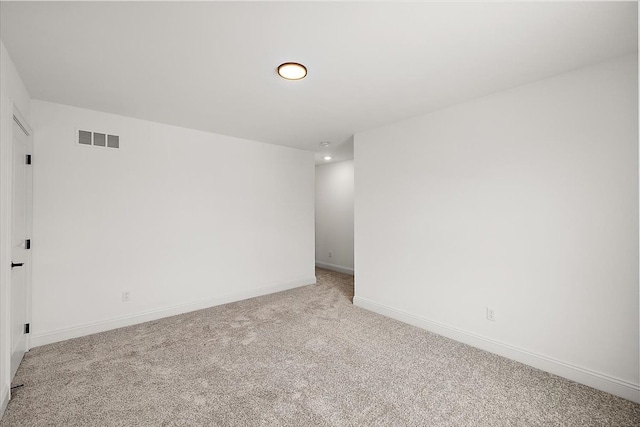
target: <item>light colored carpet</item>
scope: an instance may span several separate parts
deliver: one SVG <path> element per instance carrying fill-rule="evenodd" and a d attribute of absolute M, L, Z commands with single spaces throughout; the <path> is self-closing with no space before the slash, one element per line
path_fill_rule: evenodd
<path fill-rule="evenodd" d="M 619 398 L 352 306 L 353 277 L 318 269 L 318 284 L 32 349 L 26 356 L 14 381 L 26 385 L 15 392 L 0 426 L 167 426 L 172 425 L 251 426 L 640 426 L 640 405 Z"/>

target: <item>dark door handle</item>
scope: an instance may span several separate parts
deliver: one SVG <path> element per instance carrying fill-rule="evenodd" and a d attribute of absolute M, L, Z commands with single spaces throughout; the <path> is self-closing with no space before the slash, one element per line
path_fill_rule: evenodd
<path fill-rule="evenodd" d="M 12 261 L 11 266 L 12 269 L 16 267 L 21 267 L 25 264 L 23 263 L 13 263 Z"/>

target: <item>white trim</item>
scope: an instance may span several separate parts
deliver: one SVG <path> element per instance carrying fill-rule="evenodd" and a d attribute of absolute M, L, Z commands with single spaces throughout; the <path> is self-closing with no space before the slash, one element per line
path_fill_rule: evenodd
<path fill-rule="evenodd" d="M 94 322 L 69 328 L 62 329 L 42 334 L 34 334 L 31 338 L 31 344 L 32 348 L 61 341 L 142 323 L 184 313 L 203 309 L 287 290 L 316 283 L 316 278 L 312 277 L 280 284 L 258 288 L 222 296 L 154 310 L 104 321 Z"/>
<path fill-rule="evenodd" d="M 10 388 L 7 392 L 3 393 L 2 400 L 0 403 L 0 420 L 3 417 L 9 401 L 10 395 Z"/>
<path fill-rule="evenodd" d="M 34 167 L 33 162 L 27 169 L 27 184 L 28 188 L 26 197 L 27 207 L 26 236 L 24 237 L 33 241 L 33 181 Z M 32 281 L 33 261 L 32 250 L 28 250 L 25 269 L 26 271 L 26 316 L 25 323 L 31 323 L 32 317 L 32 295 L 33 285 Z M 13 106 L 13 118 L 27 135 L 27 141 L 26 154 L 33 156 L 33 130 L 15 104 Z M 26 344 L 25 351 L 28 352 L 31 344 L 31 334 L 26 334 L 25 341 Z"/>
<path fill-rule="evenodd" d="M 357 296 L 355 296 L 353 302 L 355 306 L 395 319 L 478 348 L 525 364 L 588 386 L 616 395 L 640 404 L 640 386 L 597 372 L 567 363 L 489 338 L 437 322 Z"/>
<path fill-rule="evenodd" d="M 316 261 L 315 264 L 318 267 L 338 272 L 347 274 L 354 275 L 354 268 L 351 268 L 338 265 L 329 263 L 325 263 L 320 261 Z"/>

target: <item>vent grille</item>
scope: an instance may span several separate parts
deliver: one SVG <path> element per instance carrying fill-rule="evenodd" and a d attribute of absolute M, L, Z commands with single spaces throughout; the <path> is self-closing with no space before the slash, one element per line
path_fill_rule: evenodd
<path fill-rule="evenodd" d="M 106 145 L 106 135 L 102 133 L 95 133 L 93 134 L 94 138 L 94 145 L 97 146 L 105 147 Z"/>
<path fill-rule="evenodd" d="M 110 148 L 119 148 L 119 136 L 113 135 L 108 135 L 108 136 L 107 146 Z"/>
<path fill-rule="evenodd" d="M 87 145 L 91 145 L 92 143 L 92 136 L 91 132 L 80 130 L 79 133 L 79 137 L 78 142 L 81 144 Z"/>
<path fill-rule="evenodd" d="M 119 136 L 105 133 L 101 132 L 94 132 L 83 130 L 77 130 L 77 140 L 78 144 L 90 146 L 113 148 L 117 149 L 120 147 L 119 140 Z"/>

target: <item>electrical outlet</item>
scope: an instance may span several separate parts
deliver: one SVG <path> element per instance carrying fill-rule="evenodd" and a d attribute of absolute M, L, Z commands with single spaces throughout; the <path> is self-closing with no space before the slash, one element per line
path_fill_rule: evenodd
<path fill-rule="evenodd" d="M 328 254 L 329 258 L 332 258 L 332 253 L 330 250 Z"/>
<path fill-rule="evenodd" d="M 122 294 L 122 301 L 125 302 L 130 300 L 130 292 L 128 291 L 123 291 Z"/>
<path fill-rule="evenodd" d="M 495 316 L 496 314 L 494 309 L 487 306 L 486 313 L 487 320 L 495 322 L 496 320 Z"/>

